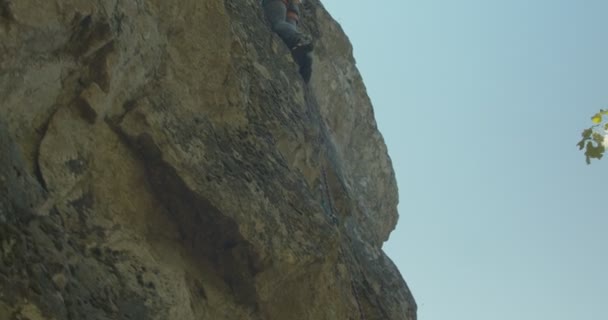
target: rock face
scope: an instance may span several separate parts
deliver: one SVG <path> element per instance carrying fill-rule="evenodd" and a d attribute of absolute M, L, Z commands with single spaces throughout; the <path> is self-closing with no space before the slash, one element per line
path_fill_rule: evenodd
<path fill-rule="evenodd" d="M 305 86 L 287 49 L 265 24 L 258 0 L 43 0 L 0 0 L 0 319 L 58 320 L 63 319 L 303 319 L 416 319 L 416 305 L 398 270 L 380 248 L 397 222 L 397 192 L 393 169 L 346 37 L 317 0 L 305 3 L 303 26 L 317 41 L 312 82 Z"/>

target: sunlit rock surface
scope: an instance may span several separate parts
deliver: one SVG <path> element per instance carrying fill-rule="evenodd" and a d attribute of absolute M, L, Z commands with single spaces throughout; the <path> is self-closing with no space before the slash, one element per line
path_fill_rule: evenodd
<path fill-rule="evenodd" d="M 305 86 L 287 49 L 266 25 L 258 0 L 137 0 L 0 0 L 0 319 L 58 320 L 63 319 L 303 319 L 416 319 L 416 304 L 398 270 L 380 248 L 397 223 L 397 190 L 392 166 L 346 36 L 317 0 L 306 2 L 302 27 L 315 37 L 315 62 L 311 84 Z"/>

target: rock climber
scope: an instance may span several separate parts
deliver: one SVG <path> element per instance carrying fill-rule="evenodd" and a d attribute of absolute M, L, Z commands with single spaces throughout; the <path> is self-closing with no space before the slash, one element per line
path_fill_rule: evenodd
<path fill-rule="evenodd" d="M 300 32 L 297 27 L 299 22 L 300 12 L 299 6 L 303 0 L 262 0 L 262 4 L 266 17 L 275 33 L 277 33 L 290 50 L 294 59 L 299 64 L 299 71 L 306 83 L 310 80 L 312 69 L 312 56 L 313 44 L 310 37 Z"/>

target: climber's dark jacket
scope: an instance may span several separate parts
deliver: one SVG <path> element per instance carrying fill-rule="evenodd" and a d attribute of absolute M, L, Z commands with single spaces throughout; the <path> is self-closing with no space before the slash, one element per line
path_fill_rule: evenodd
<path fill-rule="evenodd" d="M 284 3 L 287 10 L 286 13 L 286 17 L 288 20 L 292 20 L 296 22 L 296 23 L 299 21 L 300 13 L 299 5 L 301 4 L 302 0 L 261 0 L 263 7 L 267 2 L 278 1 L 282 2 Z"/>
<path fill-rule="evenodd" d="M 303 42 L 307 42 L 307 38 L 303 34 L 299 32 L 297 26 L 300 14 L 299 6 L 300 0 L 262 0 L 261 3 L 264 9 L 265 15 L 271 26 L 273 31 L 277 33 L 280 37 L 290 49 L 295 47 Z"/>

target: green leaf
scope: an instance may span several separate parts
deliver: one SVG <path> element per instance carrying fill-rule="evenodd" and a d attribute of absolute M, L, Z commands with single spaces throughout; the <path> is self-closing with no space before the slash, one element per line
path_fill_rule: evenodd
<path fill-rule="evenodd" d="M 596 146 L 590 141 L 588 142 L 587 142 L 585 155 L 589 158 L 601 159 L 602 158 L 605 151 L 605 150 L 604 146 L 600 144 Z"/>
<path fill-rule="evenodd" d="M 583 138 L 586 139 L 590 139 L 591 136 L 593 132 L 592 128 L 587 128 L 589 129 L 584 130 L 582 134 Z"/>
<path fill-rule="evenodd" d="M 577 146 L 579 147 L 579 151 L 580 150 L 584 149 L 585 145 L 585 140 L 581 140 L 578 144 L 577 142 Z"/>
<path fill-rule="evenodd" d="M 604 136 L 602 134 L 595 132 L 593 134 L 593 140 L 599 144 L 602 144 L 604 139 Z"/>
<path fill-rule="evenodd" d="M 608 130 L 608 123 L 601 124 L 606 120 L 604 116 L 608 117 L 608 109 L 600 109 L 599 112 L 592 116 L 591 118 L 593 125 L 589 128 L 582 131 L 582 138 L 577 144 L 579 150 L 584 150 L 587 164 L 590 164 L 592 159 L 602 159 L 608 146 L 603 145 L 607 138 Z"/>

